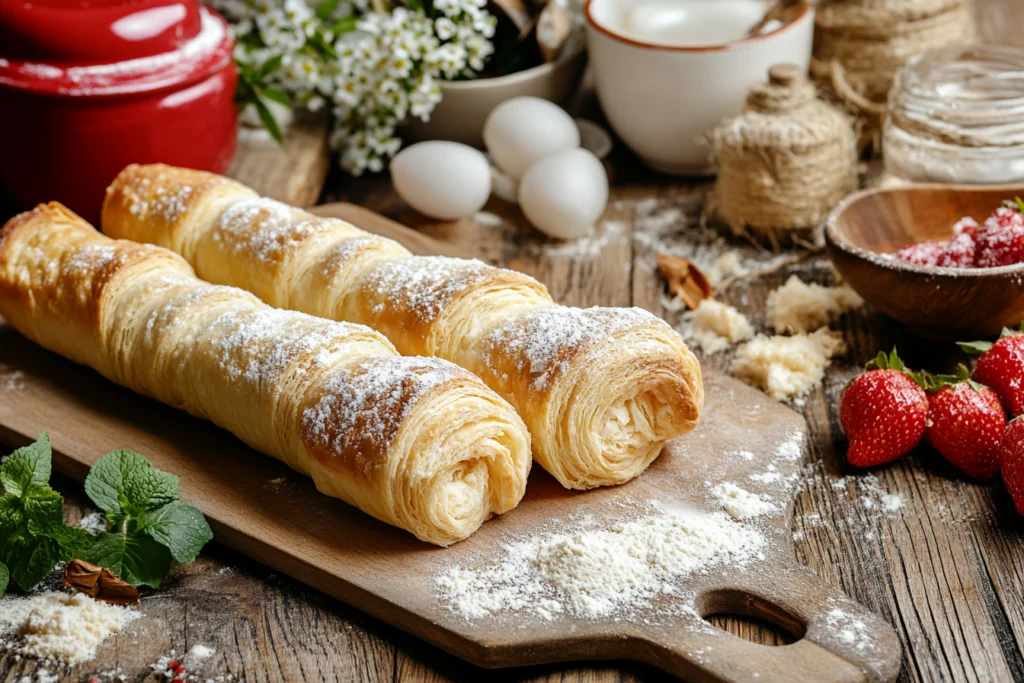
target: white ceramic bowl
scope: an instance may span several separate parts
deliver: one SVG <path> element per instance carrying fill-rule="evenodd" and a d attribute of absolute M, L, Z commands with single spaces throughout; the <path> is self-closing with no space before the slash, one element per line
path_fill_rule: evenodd
<path fill-rule="evenodd" d="M 649 8 L 651 0 L 588 0 L 585 7 L 588 46 L 599 101 L 613 129 L 650 168 L 677 175 L 706 175 L 713 172 L 709 162 L 709 147 L 701 140 L 721 119 L 739 114 L 750 85 L 766 80 L 768 67 L 781 62 L 795 63 L 805 70 L 809 67 L 813 34 L 813 9 L 805 2 L 791 11 L 786 23 L 767 33 L 733 42 L 686 47 L 669 44 L 668 40 L 648 42 L 626 28 L 638 7 Z M 683 22 L 687 12 L 700 13 L 701 23 L 695 24 L 711 41 L 723 28 L 716 21 L 752 26 L 759 17 L 759 4 L 744 0 L 675 0 L 668 7 Z M 662 37 L 671 36 L 671 30 L 663 27 Z"/>
<path fill-rule="evenodd" d="M 409 141 L 430 140 L 449 140 L 483 148 L 482 130 L 488 115 L 501 102 L 518 96 L 533 96 L 552 101 L 560 105 L 567 105 L 580 86 L 587 59 L 585 41 L 582 31 L 577 31 L 569 40 L 557 60 L 505 76 L 475 80 L 441 82 L 442 100 L 433 111 L 428 123 L 415 119 L 405 127 L 405 136 Z"/>

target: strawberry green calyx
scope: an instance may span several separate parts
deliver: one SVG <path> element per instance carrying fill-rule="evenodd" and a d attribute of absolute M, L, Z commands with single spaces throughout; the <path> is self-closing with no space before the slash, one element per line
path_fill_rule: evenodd
<path fill-rule="evenodd" d="M 1024 200 L 1019 196 L 1014 199 L 1015 208 L 1024 213 Z"/>
<path fill-rule="evenodd" d="M 984 354 L 991 350 L 996 342 L 982 341 L 960 342 L 956 342 L 958 347 L 967 354 L 974 356 L 979 356 Z M 1024 321 L 1022 321 L 1016 328 L 1003 327 L 999 339 L 1019 335 L 1024 333 Z"/>
<path fill-rule="evenodd" d="M 899 356 L 895 347 L 888 355 L 884 351 L 880 351 L 876 357 L 867 363 L 865 367 L 868 371 L 875 370 L 891 370 L 903 373 L 909 377 L 919 386 L 923 389 L 927 388 L 924 376 L 919 372 L 907 368 Z"/>
<path fill-rule="evenodd" d="M 972 379 L 970 371 L 965 365 L 961 363 L 956 368 L 955 374 L 946 374 L 934 375 L 930 373 L 924 372 L 924 378 L 925 384 L 923 388 L 929 393 L 934 393 L 946 387 L 950 387 L 959 384 L 966 384 L 976 391 L 980 391 L 988 387 Z"/>

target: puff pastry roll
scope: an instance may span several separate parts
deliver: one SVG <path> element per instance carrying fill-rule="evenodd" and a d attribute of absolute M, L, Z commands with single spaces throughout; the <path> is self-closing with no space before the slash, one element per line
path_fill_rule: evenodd
<path fill-rule="evenodd" d="M 314 480 L 318 489 L 431 543 L 444 546 L 469 536 L 489 517 L 515 508 L 523 495 L 531 462 L 529 432 L 512 407 L 470 373 L 442 359 L 399 356 L 389 340 L 369 328 L 271 308 L 249 292 L 201 282 L 183 258 L 163 248 L 107 238 L 61 205 L 52 203 L 11 219 L 0 231 L 0 314 L 26 337 L 131 389 L 217 423 L 253 447 L 275 457 Z"/>
<path fill-rule="evenodd" d="M 543 285 L 524 274 L 489 266 L 477 260 L 413 256 L 396 242 L 365 232 L 341 220 L 321 217 L 256 195 L 249 187 L 213 174 L 159 165 L 126 167 L 108 189 L 103 211 L 103 230 L 112 236 L 151 242 L 180 252 L 204 279 L 247 289 L 272 305 L 332 319 L 365 324 L 385 334 L 402 354 L 437 356 L 469 369 L 515 406 L 532 433 L 534 458 L 566 487 L 580 489 L 626 482 L 641 473 L 657 456 L 665 442 L 695 427 L 704 396 L 699 363 L 674 331 L 660 319 L 639 309 L 579 309 L 555 306 Z"/>

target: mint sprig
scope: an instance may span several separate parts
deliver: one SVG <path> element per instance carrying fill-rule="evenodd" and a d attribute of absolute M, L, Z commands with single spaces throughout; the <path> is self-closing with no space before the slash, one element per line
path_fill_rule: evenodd
<path fill-rule="evenodd" d="M 132 451 L 122 450 L 106 454 L 92 467 L 85 483 L 86 494 L 105 514 L 111 531 L 94 536 L 83 529 L 67 525 L 63 519 L 63 497 L 49 486 L 52 454 L 48 435 L 44 432 L 36 443 L 16 451 L 0 466 L 0 561 L 0 597 L 11 583 L 27 592 L 45 578 L 59 561 L 82 559 L 109 569 L 120 578 L 134 586 L 144 585 L 157 588 L 168 575 L 174 561 L 186 563 L 193 561 L 213 535 L 200 510 L 179 501 L 179 478 L 157 469 L 143 456 Z"/>
<path fill-rule="evenodd" d="M 76 547 L 77 534 L 65 531 L 63 520 L 63 498 L 48 485 L 51 472 L 51 449 L 48 435 L 44 432 L 35 444 L 16 450 L 0 467 L 0 486 L 5 494 L 0 499 L 0 565 L 4 566 L 1 596 L 6 589 L 8 582 L 12 582 L 22 590 L 30 590 L 52 571 L 57 562 L 67 557 L 64 547 Z"/>
<path fill-rule="evenodd" d="M 109 452 L 95 463 L 85 481 L 85 489 L 91 500 L 106 513 L 108 523 L 114 531 L 101 533 L 83 559 L 108 568 L 117 576 L 134 586 L 148 585 L 156 589 L 168 574 L 173 560 L 186 563 L 194 561 L 201 549 L 214 536 L 200 510 L 179 501 L 179 479 L 175 475 L 155 469 L 143 455 L 127 450 Z"/>

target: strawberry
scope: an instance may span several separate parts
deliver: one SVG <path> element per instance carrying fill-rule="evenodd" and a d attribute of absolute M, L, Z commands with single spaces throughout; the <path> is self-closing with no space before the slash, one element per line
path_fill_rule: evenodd
<path fill-rule="evenodd" d="M 961 365 L 956 376 L 928 377 L 929 424 L 927 431 L 927 439 L 939 454 L 972 478 L 982 481 L 990 479 L 999 468 L 999 457 L 1002 439 L 1006 426 L 1006 415 L 996 393 L 989 388 L 971 380 L 967 368 Z"/>
<path fill-rule="evenodd" d="M 846 459 L 856 467 L 869 467 L 889 462 L 907 453 L 919 443 L 926 430 L 928 401 L 919 376 L 907 370 L 894 349 L 889 356 L 882 352 L 868 365 L 868 371 L 855 378 L 845 389 L 841 398 L 840 419 L 843 428 L 850 441 Z"/>
<path fill-rule="evenodd" d="M 989 217 L 978 231 L 976 242 L 976 267 L 994 267 L 1013 264 L 1024 261 L 1024 217 L 1022 204 L 1009 203 L 1009 205 L 1000 207 Z"/>
<path fill-rule="evenodd" d="M 953 231 L 955 236 L 965 235 L 969 236 L 972 240 L 976 239 L 980 227 L 973 217 L 964 217 L 953 226 Z"/>
<path fill-rule="evenodd" d="M 928 241 L 909 245 L 897 252 L 894 257 L 899 260 L 916 265 L 929 266 L 936 266 L 946 244 L 942 243 Z"/>
<path fill-rule="evenodd" d="M 936 266 L 959 268 L 969 268 L 974 266 L 975 256 L 977 246 L 974 238 L 969 232 L 963 231 L 957 234 L 948 242 L 944 246 L 936 261 Z"/>
<path fill-rule="evenodd" d="M 962 342 L 958 344 L 962 350 L 972 355 L 982 354 L 978 360 L 973 375 L 975 380 L 993 389 L 999 397 L 1007 413 L 1014 417 L 1024 414 L 1024 333 L 1024 323 L 1018 331 L 1004 329 L 1003 334 L 995 343 L 987 342 Z"/>
<path fill-rule="evenodd" d="M 1024 418 L 1015 418 L 1008 424 L 1002 440 L 1000 455 L 1000 464 L 1002 476 L 1007 490 L 1012 498 L 1018 512 L 1024 516 Z"/>

